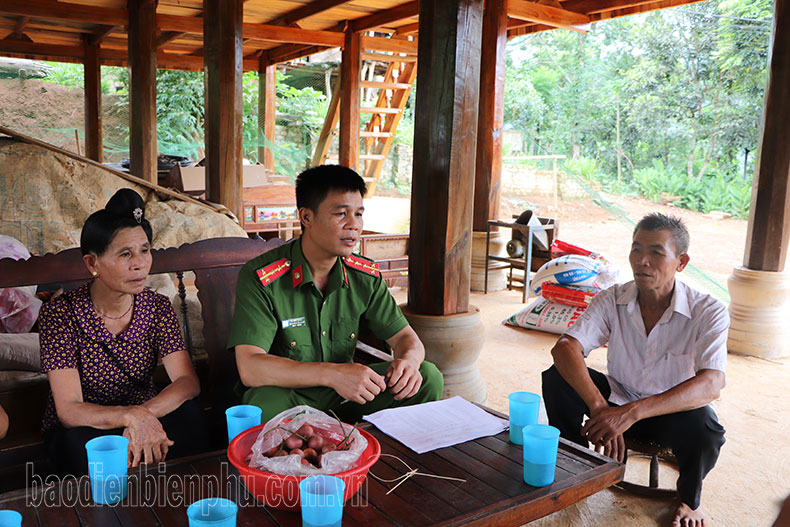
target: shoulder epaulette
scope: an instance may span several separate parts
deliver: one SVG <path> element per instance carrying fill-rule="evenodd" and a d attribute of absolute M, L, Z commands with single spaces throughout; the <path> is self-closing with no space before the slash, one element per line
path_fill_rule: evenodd
<path fill-rule="evenodd" d="M 376 277 L 380 276 L 380 270 L 378 264 L 374 262 L 355 255 L 351 255 L 343 258 L 343 261 L 348 267 Z"/>
<path fill-rule="evenodd" d="M 287 258 L 282 258 L 256 271 L 257 274 L 263 286 L 266 286 L 278 278 L 284 275 L 290 269 L 291 263 Z"/>

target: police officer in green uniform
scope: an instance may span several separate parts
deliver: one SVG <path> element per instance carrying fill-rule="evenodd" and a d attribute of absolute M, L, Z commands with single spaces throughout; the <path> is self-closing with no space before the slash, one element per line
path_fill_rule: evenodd
<path fill-rule="evenodd" d="M 254 258 L 241 269 L 237 284 L 235 309 L 228 346 L 234 348 L 240 378 L 246 389 L 242 401 L 262 407 L 264 422 L 285 409 L 304 404 L 326 411 L 332 409 L 343 419 L 352 422 L 381 409 L 438 400 L 442 394 L 443 376 L 433 364 L 424 360 L 424 347 L 391 296 L 375 263 L 351 253 L 362 233 L 363 197 L 367 190 L 363 179 L 353 170 L 338 165 L 324 165 L 309 169 L 298 176 L 296 183 L 296 201 L 303 232 L 300 238 Z M 392 348 L 394 361 L 368 366 L 351 362 L 361 325 L 369 329 Z"/>

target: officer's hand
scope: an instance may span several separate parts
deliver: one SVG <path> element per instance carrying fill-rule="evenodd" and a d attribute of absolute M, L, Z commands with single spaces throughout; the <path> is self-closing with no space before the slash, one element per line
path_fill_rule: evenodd
<path fill-rule="evenodd" d="M 385 377 L 390 392 L 394 394 L 394 400 L 400 400 L 414 396 L 418 391 L 421 385 L 423 379 L 419 371 L 419 364 L 415 365 L 414 362 L 406 359 L 397 359 L 391 362 Z"/>
<path fill-rule="evenodd" d="M 361 404 L 371 401 L 380 393 L 386 389 L 386 385 L 383 377 L 370 368 L 361 364 L 351 363 L 333 364 L 334 378 L 330 386 L 342 397 L 350 401 Z"/>

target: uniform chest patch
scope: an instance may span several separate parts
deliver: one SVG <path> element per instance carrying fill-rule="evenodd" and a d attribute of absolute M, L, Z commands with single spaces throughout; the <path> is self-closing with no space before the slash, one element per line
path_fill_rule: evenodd
<path fill-rule="evenodd" d="M 285 329 L 305 326 L 306 324 L 305 317 L 297 317 L 299 318 L 287 319 L 281 321 L 281 325 L 282 329 Z"/>

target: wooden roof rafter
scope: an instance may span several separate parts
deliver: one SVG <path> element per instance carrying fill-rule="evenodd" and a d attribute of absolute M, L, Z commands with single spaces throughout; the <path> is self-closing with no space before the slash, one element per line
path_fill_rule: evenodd
<path fill-rule="evenodd" d="M 562 9 L 548 5 L 539 4 L 528 0 L 507 0 L 507 9 L 509 17 L 558 28 L 567 29 L 580 32 L 586 32 L 590 21 L 590 17 L 584 14 L 566 9 Z"/>
<path fill-rule="evenodd" d="M 292 10 L 269 21 L 268 24 L 273 25 L 277 25 L 290 26 L 302 20 L 323 12 L 350 2 L 352 0 L 317 0 Z"/>
<path fill-rule="evenodd" d="M 6 36 L 5 39 L 14 40 L 19 40 L 23 39 L 24 34 L 24 30 L 27 26 L 31 18 L 27 16 L 21 16 L 17 21 L 11 33 Z"/>

